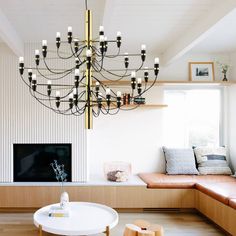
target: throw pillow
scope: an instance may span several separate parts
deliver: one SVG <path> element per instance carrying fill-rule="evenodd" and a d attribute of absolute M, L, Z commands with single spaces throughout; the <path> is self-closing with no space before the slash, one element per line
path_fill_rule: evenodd
<path fill-rule="evenodd" d="M 197 147 L 195 148 L 194 149 L 194 153 L 195 153 L 198 165 L 198 169 L 199 173 L 205 175 L 209 174 L 222 175 L 230 175 L 232 174 L 231 170 L 228 165 L 226 157 L 227 151 L 225 147 Z"/>
<path fill-rule="evenodd" d="M 199 174 L 198 170 L 196 168 L 194 154 L 193 150 L 190 148 L 186 148 L 182 149 L 178 148 L 171 148 L 163 147 L 163 151 L 165 156 L 166 162 L 166 170 L 167 174 L 173 175 L 184 174 L 195 175 Z"/>

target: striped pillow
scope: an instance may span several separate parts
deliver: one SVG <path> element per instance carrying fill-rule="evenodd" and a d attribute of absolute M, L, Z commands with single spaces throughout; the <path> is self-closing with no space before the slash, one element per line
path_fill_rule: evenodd
<path fill-rule="evenodd" d="M 232 174 L 231 170 L 228 165 L 226 157 L 227 153 L 227 151 L 225 147 L 215 147 L 217 148 L 211 147 L 197 147 L 195 148 L 194 149 L 194 153 L 195 153 L 198 165 L 198 169 L 199 173 L 203 175 L 212 174 L 226 175 L 230 175 Z"/>

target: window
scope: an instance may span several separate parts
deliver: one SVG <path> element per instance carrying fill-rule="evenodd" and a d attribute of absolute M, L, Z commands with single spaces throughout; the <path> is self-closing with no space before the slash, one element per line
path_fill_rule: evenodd
<path fill-rule="evenodd" d="M 164 95 L 165 103 L 169 105 L 164 112 L 164 143 L 166 146 L 179 147 L 204 146 L 207 145 L 219 145 L 220 141 L 220 123 L 221 119 L 220 115 L 221 105 L 221 89 L 194 89 L 178 90 L 170 89 L 164 91 Z"/>

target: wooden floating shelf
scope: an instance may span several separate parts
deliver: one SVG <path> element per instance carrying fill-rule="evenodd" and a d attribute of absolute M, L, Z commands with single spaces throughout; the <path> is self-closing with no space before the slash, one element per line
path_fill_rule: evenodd
<path fill-rule="evenodd" d="M 129 104 L 127 105 L 122 106 L 122 108 L 132 108 L 137 106 L 137 108 L 154 108 L 152 109 L 159 108 L 164 108 L 169 106 L 165 104 L 141 104 L 138 106 L 135 104 Z"/>
<path fill-rule="evenodd" d="M 137 107 L 137 109 L 141 108 L 146 109 L 144 108 L 149 109 L 156 109 L 165 108 L 169 106 L 166 104 L 142 104 L 138 105 L 134 104 L 126 104 L 128 105 L 123 105 L 122 104 L 121 109 L 125 110 L 127 107 L 127 111 L 129 108 L 133 108 Z M 111 104 L 110 106 L 112 109 L 117 107 L 116 106 L 115 104 Z M 104 107 L 107 109 L 107 106 Z"/>

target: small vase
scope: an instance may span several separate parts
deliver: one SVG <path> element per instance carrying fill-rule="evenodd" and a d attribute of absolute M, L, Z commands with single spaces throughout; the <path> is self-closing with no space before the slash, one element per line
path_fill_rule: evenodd
<path fill-rule="evenodd" d="M 224 77 L 222 81 L 227 82 L 228 80 L 226 76 L 226 73 L 224 73 Z"/>
<path fill-rule="evenodd" d="M 68 207 L 69 200 L 69 196 L 67 192 L 66 193 L 65 191 L 61 193 L 60 200 L 60 205 L 62 209 L 63 207 L 63 209 Z"/>

